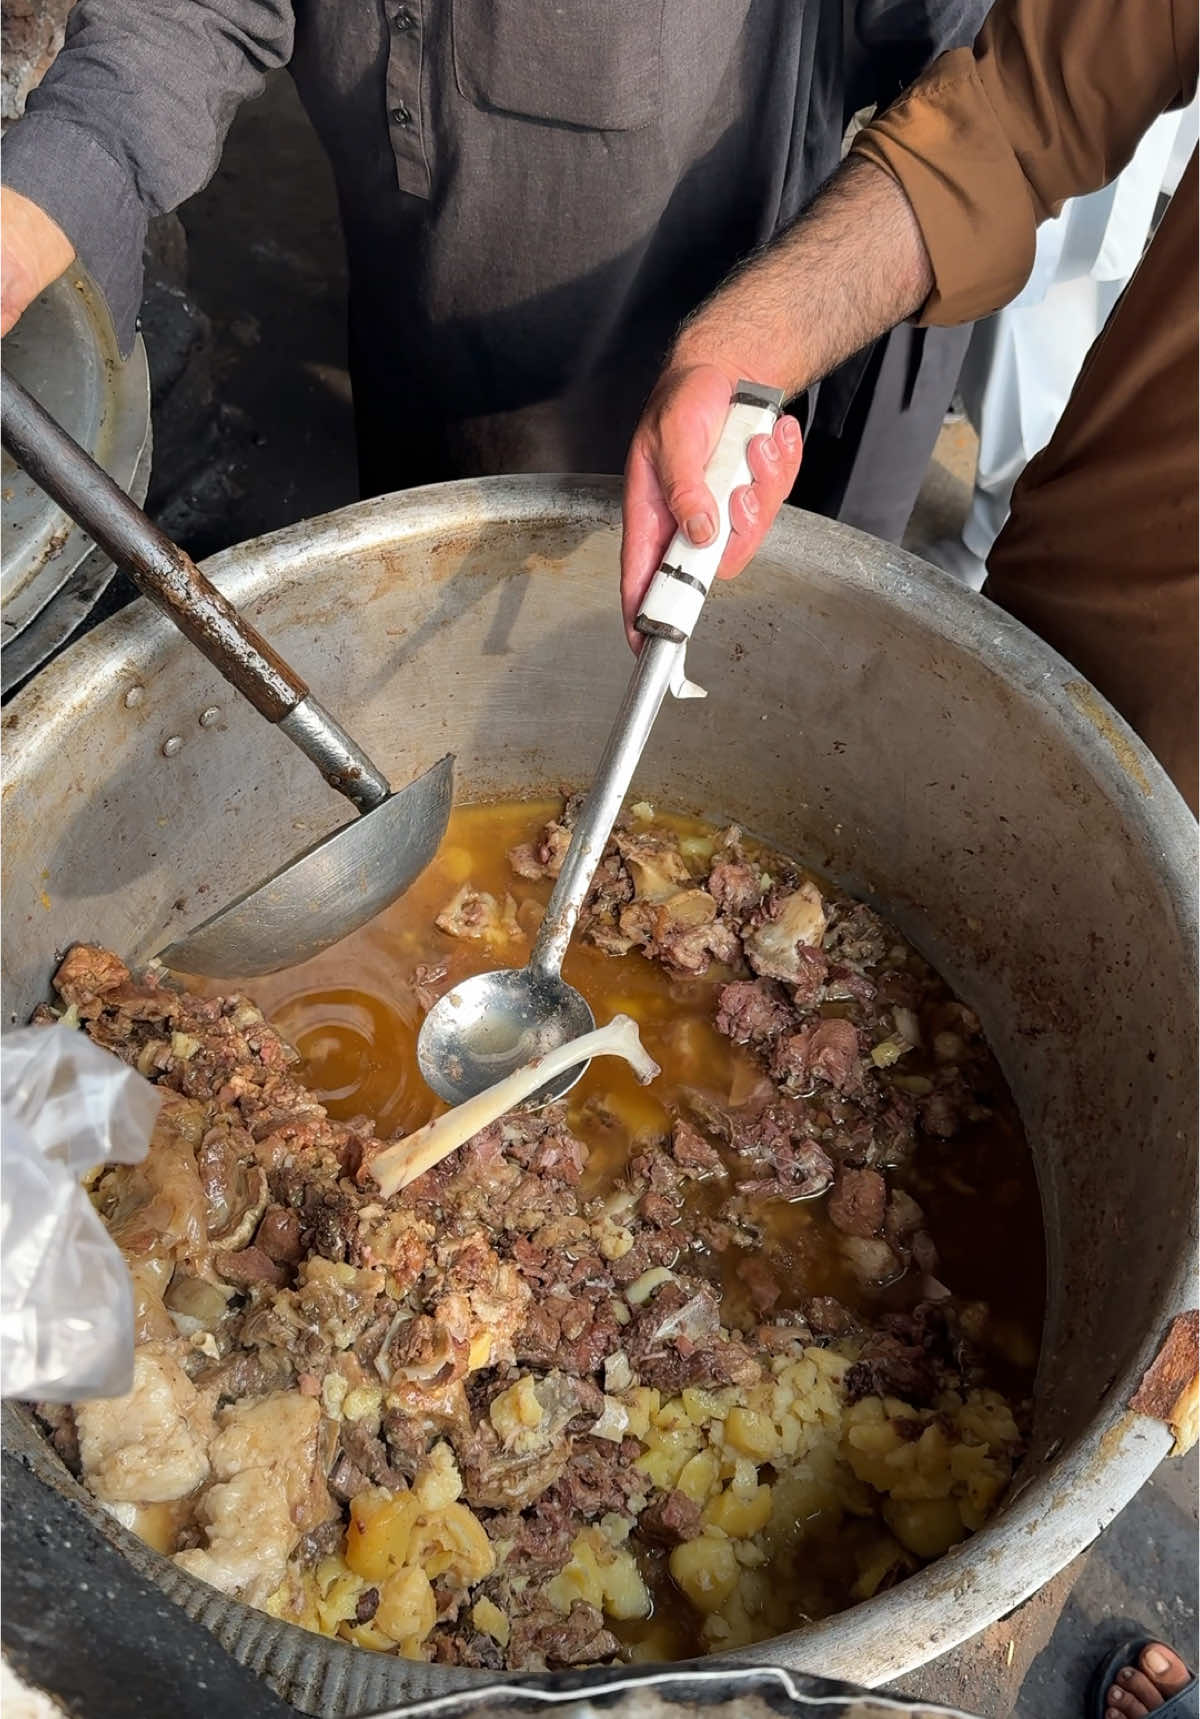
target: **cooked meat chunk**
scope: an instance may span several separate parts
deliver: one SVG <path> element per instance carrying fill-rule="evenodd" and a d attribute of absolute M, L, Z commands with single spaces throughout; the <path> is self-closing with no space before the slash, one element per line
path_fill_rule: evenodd
<path fill-rule="evenodd" d="M 885 958 L 890 941 L 887 927 L 871 909 L 861 904 L 856 904 L 839 914 L 830 929 L 826 942 L 827 951 L 831 956 L 858 968 L 875 966 Z"/>
<path fill-rule="evenodd" d="M 641 1449 L 637 1440 L 619 1443 L 583 1436 L 573 1442 L 567 1464 L 548 1502 L 549 1510 L 562 1509 L 577 1520 L 598 1521 L 607 1514 L 629 1514 L 632 1499 L 643 1497 L 647 1484 L 631 1465 Z"/>
<path fill-rule="evenodd" d="M 242 1130 L 212 1128 L 205 1135 L 194 1156 L 207 1206 L 207 1230 L 209 1239 L 232 1251 L 244 1246 L 251 1240 L 267 1202 L 267 1182 L 263 1170 L 250 1160 L 254 1145 Z"/>
<path fill-rule="evenodd" d="M 759 1325 L 754 1332 L 755 1343 L 768 1355 L 799 1354 L 813 1342 L 814 1333 L 808 1322 L 795 1312 L 791 1311 L 779 1316 L 770 1323 Z"/>
<path fill-rule="evenodd" d="M 116 1243 L 128 1256 L 156 1255 L 191 1259 L 203 1256 L 208 1242 L 208 1206 L 196 1163 L 195 1132 L 203 1122 L 201 1107 L 187 1103 L 164 1104 L 155 1122 L 151 1149 L 141 1164 L 111 1166 L 100 1176 L 93 1197 Z"/>
<path fill-rule="evenodd" d="M 861 1328 L 858 1319 L 842 1303 L 832 1296 L 817 1296 L 809 1299 L 806 1305 L 806 1318 L 814 1333 L 822 1337 L 835 1338 L 852 1334 Z"/>
<path fill-rule="evenodd" d="M 671 1547 L 696 1537 L 701 1531 L 702 1521 L 700 1507 L 684 1493 L 675 1489 L 655 1499 L 640 1516 L 638 1524 L 641 1536 L 652 1544 Z"/>
<path fill-rule="evenodd" d="M 864 1080 L 858 1031 L 849 1020 L 832 1018 L 804 1028 L 777 1041 L 771 1052 L 770 1066 L 773 1077 L 787 1090 L 801 1092 L 820 1080 L 842 1092 L 854 1092 L 860 1090 Z"/>
<path fill-rule="evenodd" d="M 662 837 L 649 834 L 625 835 L 618 833 L 614 843 L 633 881 L 633 898 L 636 902 L 665 903 L 688 889 L 692 882 L 687 866 L 676 844 Z"/>
<path fill-rule="evenodd" d="M 339 1453 L 330 1476 L 330 1488 L 334 1490 L 334 1475 L 336 1471 L 344 1490 L 348 1477 L 348 1467 L 352 1467 L 363 1478 L 363 1483 L 394 1491 L 403 1490 L 407 1476 L 392 1463 L 389 1447 L 379 1435 L 371 1431 L 369 1424 L 362 1420 L 340 1423 L 338 1444 Z"/>
<path fill-rule="evenodd" d="M 699 1131 L 683 1118 L 677 1118 L 672 1127 L 671 1152 L 676 1162 L 687 1175 L 699 1179 L 724 1173 L 724 1164 L 718 1151 L 706 1141 Z"/>
<path fill-rule="evenodd" d="M 632 901 L 634 892 L 632 879 L 619 854 L 611 846 L 601 860 L 595 872 L 588 896 L 578 922 L 580 934 L 584 941 L 611 955 L 625 954 L 635 946 L 636 938 L 621 931 L 618 918 L 624 905 Z"/>
<path fill-rule="evenodd" d="M 494 1637 L 471 1627 L 435 1630 L 428 1643 L 433 1661 L 438 1664 L 467 1667 L 476 1670 L 499 1671 L 504 1668 L 506 1661 L 505 1651 Z"/>
<path fill-rule="evenodd" d="M 264 1214 L 255 1237 L 255 1245 L 270 1259 L 281 1265 L 295 1265 L 302 1259 L 304 1254 L 301 1218 L 295 1210 L 281 1205 L 270 1205 Z"/>
<path fill-rule="evenodd" d="M 798 1200 L 811 1198 L 825 1191 L 833 1179 L 834 1167 L 827 1153 L 815 1140 L 800 1138 L 791 1143 L 779 1145 L 772 1155 L 769 1175 L 759 1172 L 736 1178 L 735 1186 L 742 1211 L 748 1198 Z"/>
<path fill-rule="evenodd" d="M 664 1392 L 676 1392 L 690 1385 L 748 1384 L 757 1381 L 761 1368 L 743 1342 L 723 1336 L 715 1293 L 707 1283 L 691 1287 L 677 1281 L 658 1288 L 623 1331 L 623 1346 L 640 1381 Z"/>
<path fill-rule="evenodd" d="M 759 976 L 796 983 L 800 981 L 803 968 L 797 952 L 803 947 L 819 947 L 825 934 L 825 907 L 821 894 L 813 883 L 805 881 L 794 890 L 774 898 L 769 907 L 767 919 L 744 939 L 745 954 L 750 965 Z"/>
<path fill-rule="evenodd" d="M 800 944 L 796 948 L 790 985 L 792 999 L 797 1008 L 803 1010 L 818 1004 L 826 995 L 835 998 L 860 994 L 855 988 L 847 990 L 845 982 L 832 976 L 827 958 L 820 949 Z M 864 987 L 869 996 L 871 987 L 867 981 L 858 981 L 858 985 Z"/>
<path fill-rule="evenodd" d="M 211 1406 L 192 1384 L 167 1345 L 145 1345 L 135 1353 L 133 1387 L 127 1397 L 90 1400 L 76 1406 L 76 1420 L 83 1479 L 96 1496 L 107 1502 L 154 1503 L 186 1497 L 207 1479 L 210 1469 L 208 1445 L 212 1430 Z"/>
<path fill-rule="evenodd" d="M 449 969 L 445 961 L 436 963 L 418 963 L 414 969 L 411 983 L 414 995 L 421 1009 L 427 1012 L 432 1009 L 445 990 Z"/>
<path fill-rule="evenodd" d="M 576 1525 L 568 1503 L 555 1493 L 542 1497 L 528 1513 L 498 1513 L 490 1519 L 489 1528 L 493 1540 L 507 1549 L 504 1567 L 506 1573 L 525 1581 L 532 1577 L 541 1578 L 562 1568 L 569 1556 Z"/>
<path fill-rule="evenodd" d="M 807 1113 L 796 1102 L 783 1099 L 729 1113 L 733 1150 L 755 1167 L 734 1176 L 739 1195 L 763 1198 L 806 1199 L 824 1191 L 833 1179 L 834 1167 L 829 1155 L 812 1135 Z"/>
<path fill-rule="evenodd" d="M 462 1443 L 457 1451 L 462 1471 L 466 1498 L 473 1507 L 501 1510 L 521 1510 L 544 1494 L 564 1472 L 571 1457 L 570 1439 L 560 1437 L 542 1446 L 516 1453 L 506 1452 L 494 1427 L 485 1422 L 478 1426 L 470 1440 Z"/>
<path fill-rule="evenodd" d="M 398 1315 L 387 1338 L 374 1359 L 381 1378 L 388 1384 L 403 1382 L 435 1389 L 465 1377 L 469 1361 L 469 1315 L 459 1299 L 449 1304 L 442 1303 L 443 1319 L 423 1314 Z"/>
<path fill-rule="evenodd" d="M 224 1281 L 245 1288 L 261 1285 L 281 1288 L 288 1280 L 288 1269 L 275 1261 L 260 1247 L 252 1246 L 236 1252 L 221 1252 L 215 1259 L 215 1270 Z"/>
<path fill-rule="evenodd" d="M 961 1389 L 963 1379 L 972 1377 L 973 1361 L 969 1349 L 946 1302 L 921 1302 L 911 1314 L 886 1316 L 885 1329 L 870 1334 L 864 1342 L 859 1360 L 846 1372 L 845 1386 L 848 1395 L 854 1400 L 867 1395 L 895 1396 L 916 1406 L 931 1405 L 948 1385 Z"/>
<path fill-rule="evenodd" d="M 637 898 L 620 912 L 619 929 L 671 972 L 695 975 L 705 974 L 713 961 L 730 966 L 739 959 L 742 948 L 735 932 L 717 916 L 716 902 L 705 890 L 691 887 L 658 901 Z"/>
<path fill-rule="evenodd" d="M 485 942 L 495 947 L 523 938 L 523 933 L 516 915 L 516 905 L 511 895 L 507 895 L 501 900 L 486 892 L 464 885 L 436 918 L 437 927 L 455 938 Z"/>
<path fill-rule="evenodd" d="M 329 1518 L 304 1534 L 297 1543 L 295 1558 L 303 1566 L 311 1566 L 340 1551 L 344 1537 L 344 1524 L 340 1514 Z"/>
<path fill-rule="evenodd" d="M 886 1180 L 878 1171 L 845 1166 L 838 1170 L 828 1204 L 829 1217 L 834 1226 L 849 1236 L 869 1237 L 878 1235 L 883 1228 L 888 1196 Z"/>
<path fill-rule="evenodd" d="M 266 1344 L 251 1350 L 236 1350 L 228 1356 L 192 1373 L 193 1381 L 198 1389 L 211 1396 L 218 1403 L 285 1390 L 295 1382 L 297 1369 L 290 1354 L 280 1348 Z"/>
<path fill-rule="evenodd" d="M 61 964 L 55 976 L 55 987 L 65 1003 L 76 1008 L 85 1019 L 105 996 L 129 982 L 131 976 L 128 967 L 109 951 L 96 946 L 78 944 L 71 949 Z"/>
<path fill-rule="evenodd" d="M 620 1645 L 616 1637 L 604 1627 L 602 1613 L 590 1603 L 581 1600 L 575 1602 L 566 1618 L 549 1606 L 513 1621 L 509 1652 L 510 1661 L 532 1669 L 555 1669 L 569 1666 L 604 1662 L 619 1654 Z"/>
<path fill-rule="evenodd" d="M 328 1518 L 331 1503 L 319 1459 L 320 1408 L 316 1402 L 294 1393 L 281 1393 L 223 1409 L 211 1450 L 213 1481 L 200 1498 L 196 1515 L 206 1534 L 206 1546 L 176 1554 L 176 1563 L 225 1592 L 259 1605 L 281 1584 L 288 1559 L 303 1534 Z"/>
<path fill-rule="evenodd" d="M 737 1044 L 749 1044 L 760 1047 L 768 1044 L 795 1024 L 795 1015 L 782 988 L 773 979 L 760 979 L 752 981 L 735 981 L 723 987 L 719 995 L 716 1022 L 717 1029 Z"/>
<path fill-rule="evenodd" d="M 743 860 L 722 858 L 715 861 L 709 873 L 706 887 L 715 900 L 722 915 L 736 924 L 745 920 L 759 905 L 764 894 L 761 870 Z"/>
<path fill-rule="evenodd" d="M 528 879 L 557 878 L 570 843 L 570 831 L 563 823 L 551 822 L 544 829 L 541 836 L 534 842 L 518 845 L 509 850 L 508 861 L 518 875 Z"/>

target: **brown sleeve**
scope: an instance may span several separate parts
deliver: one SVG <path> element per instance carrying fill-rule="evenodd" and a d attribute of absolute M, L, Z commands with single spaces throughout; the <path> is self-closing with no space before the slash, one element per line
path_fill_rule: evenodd
<path fill-rule="evenodd" d="M 853 150 L 889 173 L 903 188 L 915 212 L 931 259 L 935 285 L 917 320 L 934 324 L 956 324 L 991 313 L 1016 295 L 1032 270 L 1036 224 L 1056 214 L 1064 201 L 1107 185 L 1129 161 L 1144 131 L 1161 112 L 1187 102 L 1196 88 L 1197 14 L 1194 0 L 998 0 L 973 47 L 943 54 L 903 98 L 856 137 Z"/>

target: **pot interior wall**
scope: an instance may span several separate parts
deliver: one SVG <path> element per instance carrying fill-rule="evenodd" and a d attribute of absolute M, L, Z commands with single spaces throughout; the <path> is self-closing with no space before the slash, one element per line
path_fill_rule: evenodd
<path fill-rule="evenodd" d="M 821 868 L 887 911 L 979 1011 L 1020 1106 L 1036 1155 L 1046 1217 L 1051 1295 L 1025 1504 L 1035 1515 L 1059 1495 L 1051 1457 L 1087 1445 L 1093 1480 L 1100 1433 L 1121 1428 L 1103 1495 L 1118 1509 L 1166 1447 L 1162 1431 L 1122 1407 L 1186 1287 L 1192 1254 L 1195 1001 L 1190 867 L 1194 828 L 1165 778 L 1080 680 L 1006 617 L 898 551 L 822 520 L 791 513 L 747 575 L 715 592 L 688 661 L 709 699 L 665 709 L 634 788 L 639 797 L 741 824 Z M 224 553 L 207 568 L 399 784 L 453 749 L 460 799 L 543 792 L 588 781 L 630 669 L 616 614 L 618 500 L 615 484 L 533 478 L 452 485 L 369 503 Z M 58 952 L 75 939 L 98 940 L 139 959 L 343 819 L 343 804 L 171 629 L 139 604 L 89 637 L 23 693 L 6 714 L 4 1022 L 20 1022 L 43 995 Z M 979 1598 L 917 1626 L 921 1647 L 896 1642 L 894 1595 L 858 1608 L 858 1673 L 892 1674 L 989 1621 L 979 1610 L 1043 1579 L 1000 1521 L 942 1564 L 962 1572 L 993 1560 Z M 1092 1525 L 1062 1535 L 1061 1563 L 1098 1529 Z"/>

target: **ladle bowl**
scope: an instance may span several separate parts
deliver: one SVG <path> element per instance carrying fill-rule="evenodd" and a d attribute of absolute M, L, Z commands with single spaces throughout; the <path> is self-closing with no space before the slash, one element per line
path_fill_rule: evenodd
<path fill-rule="evenodd" d="M 593 1030 L 597 1023 L 585 998 L 557 974 L 546 974 L 529 967 L 477 974 L 461 982 L 441 998 L 426 1018 L 418 1042 L 418 1062 L 425 1081 L 438 1095 L 454 1105 L 465 1101 L 548 1051 Z M 532 1107 L 563 1097 L 579 1080 L 587 1065 L 583 1062 L 555 1077 L 526 1101 Z"/>

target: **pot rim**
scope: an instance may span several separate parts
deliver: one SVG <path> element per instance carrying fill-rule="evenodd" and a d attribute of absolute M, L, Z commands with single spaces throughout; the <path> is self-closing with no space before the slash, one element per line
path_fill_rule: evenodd
<path fill-rule="evenodd" d="M 1109 1388 L 1084 1435 L 1053 1457 L 1054 1468 L 1026 1480 L 983 1529 L 896 1588 L 801 1630 L 720 1657 L 732 1665 L 779 1663 L 875 1686 L 946 1652 L 1022 1603 L 1082 1551 L 1123 1507 L 1170 1451 L 1173 1436 L 1165 1425 L 1126 1407 L 1161 1343 L 1171 1316 L 1192 1305 L 1196 1254 L 1181 1246 L 1162 1324 Z M 878 540 L 823 518 L 784 507 L 760 554 L 810 565 L 828 544 L 826 563 L 873 602 L 888 601 L 913 611 L 932 637 L 973 658 L 1023 698 L 1038 700 L 1065 748 L 1080 759 L 1163 878 L 1189 968 L 1195 974 L 1197 825 L 1181 796 L 1140 739 L 1073 667 L 1014 618 L 907 551 L 890 546 L 881 572 Z M 462 480 L 381 496 L 232 547 L 206 560 L 205 573 L 270 634 L 272 607 L 325 542 L 332 554 L 363 552 L 400 540 L 512 523 L 556 521 L 617 530 L 622 480 L 617 477 L 533 474 Z M 16 698 L 3 717 L 12 770 L 36 767 L 39 705 L 80 706 L 111 690 L 117 675 L 139 673 L 176 634 L 173 624 L 138 602 L 86 635 Z M 239 1638 L 238 1657 L 264 1671 L 299 1658 L 315 1638 L 198 1584 L 105 1519 L 126 1553 L 229 1644 Z M 438 1669 L 437 1688 L 495 1683 L 494 1674 Z M 326 1665 L 379 1657 L 317 1637 Z M 713 1668 L 712 1658 L 678 1662 L 679 1667 Z"/>

